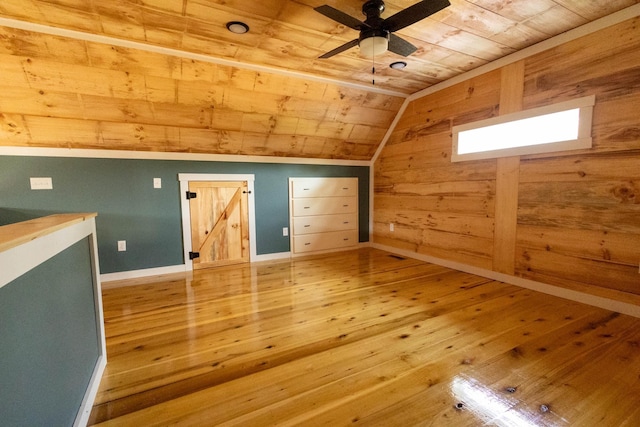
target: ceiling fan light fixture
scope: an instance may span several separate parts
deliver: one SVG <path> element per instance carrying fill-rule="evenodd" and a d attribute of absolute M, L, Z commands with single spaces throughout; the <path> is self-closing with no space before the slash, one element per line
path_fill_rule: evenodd
<path fill-rule="evenodd" d="M 404 69 L 407 65 L 407 63 L 403 61 L 397 61 L 392 63 L 388 66 L 393 69 Z"/>
<path fill-rule="evenodd" d="M 363 4 L 362 11 L 366 18 L 364 22 L 326 4 L 313 9 L 330 19 L 352 29 L 357 30 L 361 33 L 358 38 L 350 41 L 320 56 L 321 59 L 326 59 L 359 45 L 361 56 L 372 58 L 387 51 L 406 57 L 416 52 L 419 48 L 393 33 L 428 17 L 451 5 L 449 0 L 440 0 L 420 1 L 386 18 L 380 16 L 385 10 L 384 0 L 368 0 Z"/>
<path fill-rule="evenodd" d="M 360 52 L 362 56 L 369 58 L 385 53 L 388 49 L 388 45 L 389 41 L 387 37 L 379 36 L 374 36 L 366 38 L 359 41 Z"/>
<path fill-rule="evenodd" d="M 226 28 L 231 32 L 235 34 L 243 34 L 248 32 L 250 27 L 246 24 L 242 22 L 238 21 L 231 21 L 226 24 Z"/>

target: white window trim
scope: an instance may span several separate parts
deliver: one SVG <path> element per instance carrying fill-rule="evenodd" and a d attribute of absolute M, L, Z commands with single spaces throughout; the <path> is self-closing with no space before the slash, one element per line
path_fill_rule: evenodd
<path fill-rule="evenodd" d="M 452 152 L 451 161 L 455 162 L 532 154 L 538 154 L 580 149 L 592 148 L 592 140 L 591 135 L 593 108 L 595 104 L 595 95 L 588 96 L 550 105 L 522 111 L 452 127 Z M 533 145 L 479 152 L 462 154 L 458 154 L 458 134 L 461 132 L 483 127 L 564 111 L 580 108 L 578 139 L 537 145 Z"/>

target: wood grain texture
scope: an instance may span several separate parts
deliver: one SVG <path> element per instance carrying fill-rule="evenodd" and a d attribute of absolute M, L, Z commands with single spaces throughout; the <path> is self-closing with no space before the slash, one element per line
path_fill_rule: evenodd
<path fill-rule="evenodd" d="M 60 2 L 48 0 L 6 0 L 0 8 L 2 15 L 10 18 L 158 45 L 257 64 L 265 64 L 365 84 L 371 81 L 371 63 L 354 49 L 332 58 L 328 61 L 316 59 L 324 52 L 357 37 L 358 33 L 319 14 L 312 9 L 319 4 L 310 1 L 269 0 L 257 5 L 249 0 L 228 2 L 207 2 L 200 0 L 188 0 L 181 2 L 115 0 L 106 5 L 99 2 Z M 376 78 L 376 85 L 408 93 L 413 92 L 512 52 L 634 4 L 634 0 L 602 2 L 586 7 L 580 2 L 555 2 L 548 0 L 533 6 L 520 2 L 493 1 L 489 2 L 469 1 L 455 2 L 448 8 L 428 19 L 401 30 L 398 34 L 418 46 L 418 51 L 408 58 L 409 67 L 401 72 L 386 67 L 396 56 L 388 53 L 380 57 Z M 362 18 L 361 2 L 327 0 L 329 4 L 357 18 Z M 225 23 L 232 20 L 242 20 L 250 26 L 250 31 L 242 36 L 226 31 Z M 414 3 L 406 0 L 386 1 L 385 18 Z"/>
<path fill-rule="evenodd" d="M 495 228 L 493 255 L 493 269 L 499 272 L 509 274 L 513 274 L 515 270 L 515 251 L 517 227 L 518 209 L 518 192 L 520 157 L 515 157 L 497 158 L 495 209 L 495 222 L 500 225 Z"/>
<path fill-rule="evenodd" d="M 495 222 L 500 225 L 495 228 L 493 255 L 493 270 L 508 274 L 514 274 L 515 268 L 515 258 L 517 223 L 519 180 L 520 156 L 496 159 L 496 175 Z M 500 116 L 521 111 L 524 86 L 524 61 L 520 61 L 501 68 Z"/>
<path fill-rule="evenodd" d="M 517 275 L 571 288 L 583 287 L 621 292 L 633 295 L 640 295 L 640 278 L 638 274 L 640 233 L 638 186 L 640 179 L 640 137 L 637 131 L 640 125 L 637 114 L 632 113 L 640 101 L 640 87 L 637 83 L 640 39 L 637 30 L 638 19 L 633 19 L 526 60 L 524 106 L 542 105 L 566 99 L 579 93 L 597 95 L 592 134 L 594 148 L 561 154 L 548 159 L 538 155 L 523 161 L 520 171 L 520 186 L 518 220 L 520 226 L 517 247 Z"/>
<path fill-rule="evenodd" d="M 451 127 L 463 121 L 498 115 L 501 73 L 497 71 L 483 75 L 410 103 L 374 166 L 374 242 L 414 251 L 439 258 L 455 260 L 483 268 L 492 269 L 496 184 L 496 161 L 475 161 L 473 167 L 463 163 L 451 164 Z M 394 231 L 389 230 L 389 223 L 394 223 Z"/>
<path fill-rule="evenodd" d="M 584 2 L 544 0 L 530 6 L 527 2 L 459 0 L 444 10 L 399 31 L 398 35 L 417 46 L 418 51 L 406 58 L 387 52 L 372 61 L 359 55 L 357 47 L 328 59 L 317 59 L 321 54 L 357 37 L 359 33 L 314 11 L 319 2 L 306 0 L 228 1 L 181 0 L 114 0 L 107 3 L 91 0 L 4 0 L 0 6 L 0 17 L 12 21 L 0 29 L 0 92 L 0 146 L 73 148 L 362 160 L 371 160 L 407 95 L 412 94 L 544 40 L 636 4 L 638 0 Z M 394 139 L 410 140 L 415 133 L 426 135 L 450 125 L 497 115 L 490 88 L 483 100 L 481 84 L 473 84 L 467 90 L 479 92 L 469 100 L 462 91 L 448 103 L 453 113 L 439 105 L 437 115 L 424 122 L 406 114 L 399 126 L 409 133 L 393 135 Z M 618 90 L 610 82 L 623 80 L 627 86 L 637 85 L 637 70 L 616 69 L 614 79 L 595 76 L 576 89 L 563 86 L 570 73 L 551 74 L 527 83 L 549 88 L 560 87 L 566 97 L 587 88 L 602 87 L 605 96 Z M 621 37 L 604 56 L 599 49 L 612 38 L 587 39 L 578 48 L 596 53 L 577 64 L 573 73 L 589 72 L 590 65 L 624 53 L 626 63 L 639 63 L 634 42 Z M 327 0 L 328 4 L 360 19 L 362 1 Z M 386 1 L 385 18 L 415 3 L 409 0 Z M 251 30 L 242 36 L 228 31 L 225 23 L 236 20 L 246 21 Z M 400 71 L 388 66 L 401 58 L 408 66 Z M 432 110 L 430 106 L 416 101 L 414 107 L 426 114 Z M 558 63 L 571 52 L 556 50 Z M 458 104 L 478 101 L 478 108 L 467 108 Z"/>
<path fill-rule="evenodd" d="M 242 266 L 230 266 L 194 272 L 192 278 L 149 279 L 103 290 L 109 363 L 89 423 L 95 425 L 343 425 L 355 423 L 366 425 L 441 425 L 475 425 L 509 419 L 532 425 L 562 425 L 591 424 L 592 419 L 607 425 L 633 425 L 640 422 L 640 414 L 631 403 L 640 390 L 635 373 L 640 367 L 640 320 L 448 269 L 372 249 Z"/>
<path fill-rule="evenodd" d="M 78 41 L 31 32 L 0 28 L 0 41 L 5 41 L 4 48 L 0 47 L 0 60 L 5 78 L 0 87 L 5 95 L 0 102 L 0 145 L 108 149 L 332 158 L 367 160 L 373 155 L 402 102 L 402 97 L 381 94 L 330 84 L 174 57 L 131 49 Z"/>
<path fill-rule="evenodd" d="M 638 19 L 634 18 L 526 59 L 520 62 L 415 100 L 409 105 L 375 165 L 374 220 L 374 241 L 389 246 L 504 272 L 524 278 L 623 301 L 636 301 L 640 291 L 639 265 L 640 261 L 640 205 L 638 201 L 640 174 L 640 123 L 637 112 L 640 99 L 638 72 L 640 38 L 637 29 Z M 524 156 L 519 160 L 450 162 L 451 145 L 450 126 L 493 116 L 504 112 L 543 106 L 586 95 L 596 95 L 592 127 L 593 149 Z M 495 237 L 483 242 L 493 247 L 507 241 L 505 252 L 483 254 L 464 237 L 467 223 L 482 226 L 468 217 L 490 219 Z M 390 222 L 396 223 L 395 233 L 388 230 Z M 443 219 L 452 226 L 445 229 Z"/>
<path fill-rule="evenodd" d="M 56 214 L 17 223 L 0 226 L 0 251 L 5 251 L 41 237 L 50 234 L 74 224 L 96 217 L 98 213 L 70 213 L 68 214 Z"/>
<path fill-rule="evenodd" d="M 224 181 L 211 181 L 207 182 L 189 181 L 189 192 L 195 193 L 196 197 L 189 199 L 192 252 L 198 252 L 199 256 L 193 260 L 193 269 L 217 267 L 229 264 L 248 262 L 250 250 L 249 233 L 249 222 L 247 192 L 247 181 L 228 182 Z"/>

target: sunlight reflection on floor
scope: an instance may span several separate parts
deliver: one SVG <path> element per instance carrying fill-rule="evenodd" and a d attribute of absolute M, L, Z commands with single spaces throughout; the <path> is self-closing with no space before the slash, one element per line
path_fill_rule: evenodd
<path fill-rule="evenodd" d="M 515 389 L 507 391 L 496 391 L 472 378 L 468 378 L 459 375 L 454 378 L 451 384 L 451 391 L 458 403 L 457 409 L 470 411 L 485 424 L 508 427 L 557 427 L 569 424 L 553 415 L 548 406 L 542 405 L 534 410 L 522 404 L 520 400 L 508 393 L 515 391 Z"/>

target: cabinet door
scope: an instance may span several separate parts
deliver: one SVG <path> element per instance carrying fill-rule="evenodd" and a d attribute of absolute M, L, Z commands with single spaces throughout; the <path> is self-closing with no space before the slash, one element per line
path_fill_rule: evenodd
<path fill-rule="evenodd" d="M 316 215 L 329 215 L 334 214 L 357 213 L 357 197 L 318 197 L 316 198 L 295 199 L 292 201 L 293 213 L 293 217 Z"/>
<path fill-rule="evenodd" d="M 357 228 L 357 215 L 355 213 L 351 214 L 325 215 L 319 216 L 312 216 L 294 217 L 292 222 L 293 226 L 293 233 L 296 235 L 320 233 L 331 231 L 352 230 Z"/>
<path fill-rule="evenodd" d="M 350 196 L 357 196 L 358 178 L 296 178 L 292 183 L 292 198 L 313 197 Z"/>

